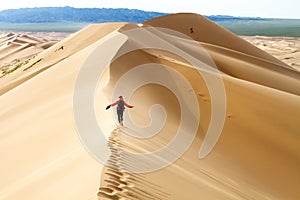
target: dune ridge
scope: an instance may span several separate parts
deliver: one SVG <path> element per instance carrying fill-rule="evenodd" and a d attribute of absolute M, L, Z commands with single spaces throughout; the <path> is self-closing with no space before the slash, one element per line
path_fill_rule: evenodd
<path fill-rule="evenodd" d="M 300 178 L 299 170 L 300 164 L 299 132 L 300 104 L 299 90 L 300 80 L 298 71 L 205 18 L 199 15 L 183 13 L 152 19 L 139 25 L 124 23 L 109 23 L 89 26 L 45 50 L 13 73 L 0 79 L 0 105 L 0 121 L 2 129 L 0 133 L 0 154 L 3 161 L 1 166 L 0 199 L 163 199 L 285 199 L 299 199 L 298 187 Z M 212 152 L 203 159 L 199 159 L 198 155 L 211 119 L 212 100 L 207 86 L 202 76 L 195 76 L 195 69 L 185 60 L 171 53 L 152 49 L 136 50 L 118 58 L 111 63 L 108 70 L 99 82 L 104 84 L 95 93 L 95 107 L 97 118 L 106 126 L 113 130 L 109 136 L 108 145 L 112 154 L 106 166 L 100 164 L 88 154 L 78 137 L 73 117 L 73 95 L 76 79 L 82 65 L 89 56 L 101 43 L 103 38 L 115 32 L 123 33 L 127 30 L 147 27 L 162 27 L 178 31 L 189 36 L 204 48 L 218 67 L 223 80 L 226 93 L 226 114 L 225 123 L 220 137 Z M 134 130 L 127 123 L 129 119 L 125 117 L 125 127 L 116 128 L 110 112 L 104 111 L 120 78 L 135 67 L 149 62 L 157 64 L 163 64 L 185 77 L 191 85 L 196 97 L 201 118 L 196 136 L 191 145 L 183 155 L 169 166 L 153 172 L 138 174 L 125 171 L 136 167 L 126 152 L 130 151 L 140 153 L 151 152 L 165 146 L 173 137 L 180 124 L 180 105 L 174 94 L 168 88 L 154 84 L 149 84 L 139 88 L 127 102 L 136 106 L 127 112 L 135 122 L 141 125 L 147 125 L 151 120 L 147 113 L 152 104 L 161 104 L 167 112 L 166 124 L 156 136 L 146 139 L 135 138 L 127 135 Z M 186 38 L 171 39 L 175 36 L 157 32 L 155 36 L 166 39 L 172 44 L 200 59 L 198 49 Z M 120 52 L 128 47 L 137 46 L 141 41 L 130 37 L 120 48 Z M 147 78 L 150 74 L 140 74 L 141 78 Z M 211 67 L 210 62 L 203 61 Z M 169 148 L 170 152 L 177 150 Z M 154 117 L 160 118 L 157 113 Z"/>

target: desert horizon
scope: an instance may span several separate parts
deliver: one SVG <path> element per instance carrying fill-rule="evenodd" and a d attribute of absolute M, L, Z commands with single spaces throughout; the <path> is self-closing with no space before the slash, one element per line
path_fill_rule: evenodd
<path fill-rule="evenodd" d="M 1 168 L 0 199 L 88 199 L 136 200 L 159 199 L 273 199 L 299 199 L 300 167 L 299 129 L 300 109 L 300 37 L 254 35 L 256 36 L 237 35 L 233 33 L 202 15 L 189 13 L 178 13 L 150 19 L 139 24 L 123 22 L 112 22 L 88 25 L 76 32 L 0 32 L 0 106 L 0 120 L 1 124 L 0 141 L 2 163 Z M 125 108 L 124 121 L 119 125 L 113 104 L 120 95 L 134 108 Z"/>

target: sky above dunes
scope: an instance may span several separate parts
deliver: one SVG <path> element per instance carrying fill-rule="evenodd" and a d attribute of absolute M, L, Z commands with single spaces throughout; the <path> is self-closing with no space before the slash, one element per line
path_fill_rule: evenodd
<path fill-rule="evenodd" d="M 75 7 L 120 8 L 127 8 L 170 13 L 179 12 L 193 12 L 208 15 L 221 15 L 242 16 L 257 17 L 280 18 L 295 18 L 300 19 L 300 11 L 299 13 L 300 4 L 300 0 L 184 0 L 180 1 L 172 0 L 87 0 L 83 1 L 67 0 L 38 0 L 16 1 L 0 0 L 0 10 L 16 8 L 33 7 L 41 7 L 70 6 Z"/>

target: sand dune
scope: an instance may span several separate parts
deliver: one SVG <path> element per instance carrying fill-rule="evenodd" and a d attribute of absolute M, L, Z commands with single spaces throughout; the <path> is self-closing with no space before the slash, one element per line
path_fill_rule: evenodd
<path fill-rule="evenodd" d="M 45 50 L 25 64 L 18 70 L 0 79 L 0 120 L 2 129 L 0 133 L 1 159 L 0 199 L 165 199 L 299 199 L 300 172 L 299 124 L 300 112 L 300 74 L 294 66 L 290 66 L 205 18 L 195 14 L 176 14 L 149 20 L 140 25 L 121 23 L 110 23 L 89 26 Z M 105 134 L 109 134 L 107 147 L 111 153 L 107 163 L 104 167 L 88 154 L 79 139 L 77 131 L 78 125 L 74 119 L 74 90 L 87 99 L 92 77 L 86 77 L 84 84 L 76 88 L 76 81 L 82 66 L 89 65 L 99 68 L 105 61 L 107 54 L 111 63 L 98 81 L 99 85 L 93 96 L 95 113 L 100 127 L 105 127 Z M 188 149 L 171 164 L 163 168 L 145 173 L 135 173 L 139 167 L 147 169 L 168 161 L 165 157 L 138 163 L 136 157 L 129 152 L 144 153 L 153 152 L 166 146 L 175 136 L 178 129 L 183 132 L 182 143 L 187 139 L 193 138 Z M 224 126 L 216 144 L 210 153 L 199 160 L 199 151 L 207 139 L 216 106 L 218 115 L 222 116 L 222 99 L 215 98 L 214 93 L 219 90 L 211 90 L 216 83 L 207 79 L 221 76 L 226 96 L 226 109 L 224 115 Z M 135 107 L 125 112 L 125 127 L 117 127 L 112 117 L 114 110 L 110 112 L 103 109 L 121 92 L 126 100 Z M 163 44 L 169 45 L 185 52 L 186 58 L 181 57 L 173 52 L 152 48 L 139 49 L 144 46 L 151 46 L 155 38 Z M 207 68 L 201 68 L 201 75 L 186 57 L 192 56 Z M 157 129 L 157 134 L 146 139 L 132 137 L 130 134 L 146 135 Z M 176 155 L 180 150 L 180 145 L 166 149 L 168 155 Z M 168 28 L 190 37 L 157 30 L 150 27 Z M 103 51 L 98 47 L 111 39 L 114 45 Z M 133 29 L 145 35 L 130 35 Z M 148 113 L 153 104 L 161 107 Z M 86 124 L 91 120 L 91 116 L 83 116 Z M 79 109 L 86 110 L 91 106 L 83 104 Z M 194 139 L 191 129 L 197 123 Z M 26 37 L 24 44 L 34 43 L 40 41 L 29 41 Z M 12 52 L 16 47 L 2 52 Z M 214 64 L 221 72 L 216 73 Z M 90 55 L 98 51 L 95 58 Z M 156 84 L 159 79 L 164 85 Z M 143 81 L 148 84 L 136 85 Z M 5 36 L 13 39 L 12 34 Z M 129 48 L 134 50 L 126 53 Z M 98 138 L 97 133 L 92 133 Z"/>
<path fill-rule="evenodd" d="M 97 190 L 99 186 L 101 170 L 102 166 L 91 157 L 84 149 L 80 142 L 75 129 L 72 112 L 72 93 L 76 77 L 81 64 L 89 53 L 96 45 L 97 40 L 107 33 L 121 26 L 123 24 L 107 25 L 94 25 L 78 34 L 72 37 L 53 46 L 37 56 L 31 61 L 23 66 L 17 71 L 1 79 L 1 90 L 11 84 L 11 90 L 5 89 L 0 98 L 2 110 L 0 115 L 2 128 L 0 135 L 1 156 L 4 160 L 1 166 L 0 199 L 97 199 Z M 30 70 L 22 71 L 41 58 Z M 65 46 L 63 50 L 58 50 L 61 46 Z M 82 36 L 89 36 L 88 39 Z M 44 69 L 49 69 L 42 73 Z"/>
<path fill-rule="evenodd" d="M 8 33 L 6 34 L 0 34 L 0 68 L 2 72 L 1 76 L 5 76 L 10 73 L 18 69 L 22 65 L 26 64 L 33 57 L 44 50 L 48 48 L 56 43 L 56 41 L 50 41 L 40 38 L 30 36 L 23 34 Z"/>
<path fill-rule="evenodd" d="M 20 59 L 34 55 L 34 53 L 36 54 L 41 51 L 45 49 L 39 48 L 41 44 L 48 42 L 47 40 L 31 37 L 26 35 L 9 33 L 5 34 L 0 37 L 1 57 L 1 64 L 6 62 L 10 62 L 7 57 L 10 55 L 13 55 L 10 57 L 20 57 Z M 23 52 L 25 48 L 32 47 L 33 46 L 37 46 L 36 50 L 34 51 Z M 32 54 L 28 54 L 28 52 L 33 52 Z"/>
<path fill-rule="evenodd" d="M 300 42 L 299 38 L 281 37 L 272 37 L 271 41 L 269 37 L 257 36 L 251 37 L 247 36 L 243 36 L 242 38 L 272 55 L 278 59 L 281 60 L 292 67 L 293 68 L 299 71 L 300 69 L 300 58 L 299 60 L 300 52 L 299 54 L 300 46 Z"/>
<path fill-rule="evenodd" d="M 123 129 L 117 129 L 113 135 L 117 135 L 111 140 L 113 152 L 119 152 L 118 156 L 114 153 L 111 158 L 109 167 L 103 172 L 102 186 L 99 192 L 100 197 L 111 199 L 125 198 L 132 199 L 196 199 L 200 198 L 211 199 L 295 199 L 299 198 L 296 187 L 299 183 L 299 149 L 298 144 L 299 138 L 297 120 L 299 116 L 299 74 L 284 63 L 217 26 L 211 22 L 199 16 L 186 14 L 169 16 L 155 19 L 144 23 L 153 26 L 171 28 L 191 36 L 202 44 L 222 72 L 225 86 L 227 101 L 227 110 L 226 119 L 221 137 L 216 146 L 209 156 L 202 160 L 198 159 L 197 154 L 201 146 L 208 125 L 210 113 L 210 97 L 206 88 L 200 87 L 204 81 L 193 76 L 192 68 L 187 67 L 174 60 L 162 55 L 162 52 L 146 51 L 128 55 L 117 63 L 123 64 L 121 73 L 118 64 L 112 65 L 110 69 L 111 80 L 107 87 L 114 88 L 117 80 L 136 65 L 147 61 L 147 54 L 150 54 L 151 62 L 164 64 L 193 79 L 191 83 L 198 97 L 199 108 L 204 119 L 201 123 L 195 140 L 189 150 L 173 164 L 162 170 L 140 175 L 124 173 L 125 167 L 134 168 L 136 163 L 129 162 L 126 151 L 134 149 L 139 152 L 153 151 L 160 148 L 160 144 L 171 140 L 176 132 L 172 132 L 172 126 L 161 130 L 159 136 L 146 140 L 139 141 L 125 135 Z M 148 88 L 139 88 L 131 98 L 131 103 L 140 109 L 132 112 L 136 115 L 145 119 L 141 124 L 147 124 L 147 108 L 151 105 L 158 102 L 166 108 L 173 98 L 167 96 L 162 99 L 155 95 L 167 92 L 152 89 L 150 85 Z M 174 118 L 176 106 L 166 112 L 171 116 L 170 124 L 178 124 Z M 202 28 L 197 36 L 197 28 L 191 35 L 189 27 L 198 27 Z M 187 42 L 177 42 L 182 44 L 181 49 L 189 47 Z M 146 59 L 137 61 L 141 56 Z M 190 47 L 191 54 L 195 53 Z M 132 64 L 132 59 L 137 62 Z M 140 111 L 142 106 L 144 111 Z M 150 99 L 154 102 L 149 103 Z"/>

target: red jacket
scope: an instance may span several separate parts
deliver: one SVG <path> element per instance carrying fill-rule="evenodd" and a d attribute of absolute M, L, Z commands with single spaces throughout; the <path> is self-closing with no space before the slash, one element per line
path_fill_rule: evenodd
<path fill-rule="evenodd" d="M 124 98 L 120 98 L 119 100 L 114 103 L 109 105 L 109 106 L 113 106 L 118 105 L 119 101 L 123 101 L 124 102 L 124 106 L 125 106 L 129 108 L 135 107 L 133 106 L 132 106 L 126 103 L 123 99 Z M 119 109 L 118 107 L 117 109 Z"/>

